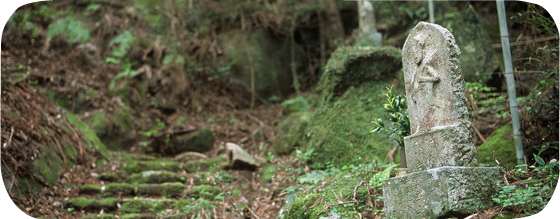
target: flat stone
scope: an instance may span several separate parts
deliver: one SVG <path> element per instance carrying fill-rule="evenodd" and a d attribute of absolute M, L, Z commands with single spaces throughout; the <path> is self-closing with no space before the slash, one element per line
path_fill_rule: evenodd
<path fill-rule="evenodd" d="M 233 143 L 226 143 L 226 152 L 228 156 L 229 160 L 232 165 L 233 168 L 238 169 L 246 169 L 254 171 L 259 165 L 251 155 L 244 150 L 238 145 Z"/>
<path fill-rule="evenodd" d="M 161 170 L 159 171 L 150 170 L 148 171 L 144 171 L 140 173 L 133 174 L 128 177 L 126 181 L 128 182 L 147 183 L 155 183 L 176 182 L 185 182 L 187 175 L 185 174 L 180 174 L 168 171 Z"/>
<path fill-rule="evenodd" d="M 430 218 L 465 217 L 482 209 L 486 209 L 494 206 L 492 199 L 502 187 L 502 173 L 500 167 L 468 167 L 446 166 L 413 173 L 388 179 L 383 182 L 383 190 L 385 206 L 385 215 L 389 218 Z"/>
<path fill-rule="evenodd" d="M 137 188 L 137 194 L 140 195 L 153 195 L 169 197 L 180 197 L 183 193 L 185 186 L 183 183 L 177 182 L 167 182 L 169 183 L 155 184 L 139 184 Z"/>
<path fill-rule="evenodd" d="M 179 162 L 171 161 L 133 161 L 131 162 L 123 163 L 122 168 L 125 172 L 130 173 L 138 173 L 143 171 L 154 170 L 158 170 L 177 171 L 180 169 L 179 166 Z"/>

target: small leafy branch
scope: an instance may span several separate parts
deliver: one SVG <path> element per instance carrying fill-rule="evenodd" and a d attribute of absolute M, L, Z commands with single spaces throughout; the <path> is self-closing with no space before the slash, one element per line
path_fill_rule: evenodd
<path fill-rule="evenodd" d="M 376 126 L 370 129 L 370 133 L 377 132 L 388 132 L 390 137 L 394 139 L 398 144 L 399 147 L 404 148 L 404 137 L 410 135 L 410 122 L 407 111 L 407 106 L 406 99 L 399 95 L 394 94 L 392 91 L 393 85 L 391 88 L 387 88 L 388 92 L 384 94 L 386 95 L 387 103 L 383 105 L 385 109 L 389 116 L 388 120 L 391 122 L 391 127 L 386 127 L 385 123 L 384 123 L 382 118 L 376 118 L 372 123 Z"/>

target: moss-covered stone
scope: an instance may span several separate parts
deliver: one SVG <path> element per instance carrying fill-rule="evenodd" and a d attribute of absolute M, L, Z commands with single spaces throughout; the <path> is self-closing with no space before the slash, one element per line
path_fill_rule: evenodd
<path fill-rule="evenodd" d="M 168 197 L 178 197 L 182 195 L 184 190 L 185 186 L 183 183 L 177 182 L 166 182 L 168 183 L 156 184 L 139 184 L 138 187 L 138 194 L 141 195 L 154 195 Z"/>
<path fill-rule="evenodd" d="M 57 146 L 49 145 L 49 146 L 41 148 L 38 158 L 34 160 L 33 167 L 34 167 L 34 171 L 37 176 L 42 177 L 49 186 L 55 186 L 58 178 L 58 173 L 62 170 L 63 166 L 63 159 L 59 156 L 54 148 Z"/>
<path fill-rule="evenodd" d="M 215 168 L 219 168 L 221 164 L 226 161 L 224 159 L 220 157 L 215 157 L 217 158 L 212 158 L 201 160 L 191 161 L 185 162 L 183 167 L 186 172 L 190 173 L 208 171 L 211 169 Z"/>
<path fill-rule="evenodd" d="M 85 216 L 80 219 L 112 219 L 116 218 L 112 215 L 108 214 L 89 214 Z"/>
<path fill-rule="evenodd" d="M 128 173 L 138 173 L 143 171 L 156 170 L 178 171 L 179 169 L 179 164 L 178 162 L 170 161 L 130 161 L 132 162 L 123 163 L 122 168 L 122 170 Z"/>
<path fill-rule="evenodd" d="M 397 144 L 387 134 L 373 133 L 368 132 L 372 126 L 371 121 L 378 117 L 384 117 L 386 113 L 382 105 L 386 101 L 384 94 L 386 88 L 391 86 L 391 83 L 386 81 L 380 81 L 378 82 L 367 82 L 355 88 L 351 87 L 339 98 L 332 102 L 326 102 L 319 106 L 311 118 L 303 133 L 305 138 L 302 142 L 301 151 L 306 152 L 312 149 L 314 150 L 309 160 L 312 164 L 314 168 L 324 168 L 331 164 L 339 167 L 352 164 L 355 165 L 376 160 L 382 163 L 388 152 Z M 398 154 L 395 158 L 395 162 L 399 162 L 400 158 Z M 402 92 L 401 90 L 393 89 L 394 92 Z"/>
<path fill-rule="evenodd" d="M 99 179 L 105 181 L 114 182 L 118 181 L 122 178 L 121 174 L 113 172 L 103 172 L 99 174 Z"/>
<path fill-rule="evenodd" d="M 37 181 L 29 179 L 30 178 L 24 177 L 16 177 L 16 179 L 19 185 L 18 189 L 12 189 L 16 196 L 21 198 L 25 196 L 28 193 L 37 193 L 43 189 L 43 185 L 39 184 Z M 2 165 L 2 170 L 6 170 L 5 169 Z M 5 184 L 6 183 L 6 179 L 4 179 Z M 4 174 L 3 172 L 3 176 L 5 176 Z"/>
<path fill-rule="evenodd" d="M 288 115 L 292 113 L 303 112 L 307 111 L 311 106 L 310 105 L 306 100 L 306 99 L 301 96 L 297 96 L 297 97 L 284 101 L 281 105 L 285 107 L 282 112 L 284 113 L 282 114 Z"/>
<path fill-rule="evenodd" d="M 306 112 L 297 113 L 291 114 L 285 119 L 280 123 L 277 129 L 277 137 L 273 143 L 273 147 L 276 153 L 281 154 L 287 154 L 291 153 L 294 149 L 302 144 L 301 140 L 304 140 L 304 131 L 309 121 L 312 116 L 312 113 Z"/>
<path fill-rule="evenodd" d="M 129 213 L 145 213 L 150 212 L 157 213 L 170 208 L 174 205 L 175 201 L 170 199 L 132 199 L 124 202 L 119 210 L 120 212 Z"/>
<path fill-rule="evenodd" d="M 142 214 L 136 213 L 132 213 L 130 214 L 123 214 L 121 217 L 121 219 L 155 219 L 158 217 L 154 215 Z"/>
<path fill-rule="evenodd" d="M 285 63 L 290 63 L 291 59 L 290 52 L 290 40 L 284 40 L 282 41 L 275 37 L 270 37 L 267 29 L 258 28 L 252 30 L 248 36 L 247 33 L 228 32 L 218 35 L 218 40 L 223 43 L 224 58 L 221 64 L 228 67 L 227 71 L 230 77 L 244 83 L 245 85 L 250 86 L 251 76 L 251 67 L 259 74 L 255 74 L 255 80 L 259 82 L 255 84 L 255 91 L 262 97 L 266 99 L 273 95 L 281 97 L 293 92 L 291 70 Z M 247 49 L 250 53 L 253 64 L 250 68 L 247 54 Z M 246 47 L 243 42 L 245 39 L 250 41 Z M 296 60 L 304 60 L 297 57 Z M 301 55 L 296 52 L 296 56 Z"/>
<path fill-rule="evenodd" d="M 64 202 L 64 208 L 75 208 L 73 209 L 78 210 L 95 211 L 101 209 L 101 202 L 95 199 L 91 199 L 83 197 L 79 197 L 77 198 L 70 199 Z"/>
<path fill-rule="evenodd" d="M 462 7 L 458 10 L 446 2 L 441 2 L 439 7 L 448 12 L 436 18 L 436 22 L 450 31 L 453 35 L 461 52 L 461 63 L 464 80 L 469 82 L 486 81 L 491 78 L 492 74 L 490 74 L 503 65 L 501 57 L 501 49 L 495 50 L 491 46 L 493 43 L 479 18 L 478 14 L 470 4 L 462 4 Z M 494 31 L 497 29 L 491 29 L 490 33 L 496 33 L 497 37 L 495 43 L 500 43 L 499 31 Z"/>
<path fill-rule="evenodd" d="M 125 161 L 151 161 L 158 160 L 158 158 L 154 156 L 145 154 L 139 154 L 121 153 L 117 153 L 116 157 L 118 160 Z"/>
<path fill-rule="evenodd" d="M 495 161 L 496 160 L 500 161 L 500 165 L 503 165 L 511 167 L 515 167 L 517 164 L 515 145 L 513 137 L 513 129 L 511 124 L 508 124 L 497 130 L 493 132 L 486 142 L 479 146 L 477 150 L 478 152 L 478 162 L 480 163 L 492 165 L 497 165 Z"/>
<path fill-rule="evenodd" d="M 329 101 L 334 97 L 344 94 L 347 89 L 352 86 L 358 86 L 364 82 L 373 81 L 380 81 L 389 78 L 396 78 L 396 72 L 402 68 L 401 51 L 394 47 L 339 47 L 331 56 L 326 66 L 326 69 L 319 82 L 317 88 L 321 92 L 323 100 Z"/>
<path fill-rule="evenodd" d="M 80 189 L 79 193 L 82 194 L 87 194 L 91 195 L 93 194 L 97 194 L 101 193 L 101 187 L 100 185 L 90 184 L 85 184 L 80 187 Z"/>
<path fill-rule="evenodd" d="M 147 150 L 151 150 L 154 152 L 165 155 L 170 155 L 177 154 L 188 151 L 202 152 L 206 152 L 212 149 L 215 140 L 213 134 L 211 130 L 207 128 L 203 128 L 203 129 L 190 134 L 177 136 L 173 136 L 168 139 L 157 139 L 152 142 Z"/>
<path fill-rule="evenodd" d="M 85 150 L 90 149 L 94 149 L 101 153 L 104 157 L 108 158 L 109 157 L 109 153 L 106 147 L 101 141 L 95 133 L 88 125 L 80 120 L 80 118 L 75 115 L 71 113 L 66 113 L 65 116 L 69 123 L 82 133 L 83 133 L 86 144 L 82 144 Z M 66 130 L 69 134 L 73 135 L 73 132 L 70 130 Z"/>
<path fill-rule="evenodd" d="M 354 207 L 366 205 L 367 198 L 368 194 L 366 186 L 361 186 L 357 188 L 355 197 L 358 202 L 351 205 L 334 205 L 340 202 L 346 202 L 351 203 L 354 197 L 354 189 L 364 179 L 345 173 L 341 173 L 325 180 L 325 181 L 306 188 L 304 191 L 300 192 L 295 201 L 291 204 L 286 213 L 285 218 L 288 219 L 313 218 L 317 219 L 323 217 L 329 217 L 329 212 L 337 212 L 341 215 L 343 214 L 349 218 L 359 217 L 358 213 L 362 213 L 354 211 Z M 331 206 L 325 211 L 322 210 L 328 206 Z"/>
<path fill-rule="evenodd" d="M 203 198 L 209 200 L 213 200 L 215 196 L 219 194 L 221 192 L 221 188 L 208 185 L 200 185 L 198 186 L 194 186 L 191 190 L 190 197 L 195 198 Z"/>
<path fill-rule="evenodd" d="M 186 179 L 187 175 L 185 174 L 178 174 L 173 172 L 167 171 L 155 171 L 152 170 L 148 171 L 144 171 L 140 173 L 133 174 L 128 177 L 126 181 L 128 182 L 137 183 L 154 183 L 175 182 L 184 182 Z"/>
<path fill-rule="evenodd" d="M 103 194 L 104 196 L 115 195 L 120 194 L 126 196 L 130 196 L 135 194 L 135 186 L 130 184 L 124 183 L 111 183 L 107 185 L 106 184 Z"/>

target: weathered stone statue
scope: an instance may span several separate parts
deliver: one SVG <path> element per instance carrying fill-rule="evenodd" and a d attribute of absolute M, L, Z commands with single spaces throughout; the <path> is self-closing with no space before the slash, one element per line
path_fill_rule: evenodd
<path fill-rule="evenodd" d="M 437 218 L 449 216 L 464 216 L 493 206 L 492 197 L 496 195 L 501 187 L 502 179 L 500 169 L 495 167 L 476 167 L 476 149 L 472 142 L 472 130 L 464 94 L 464 81 L 461 74 L 460 53 L 453 36 L 447 29 L 435 24 L 420 22 L 411 32 L 403 47 L 402 54 L 407 100 L 412 135 L 405 137 L 406 156 L 409 174 L 388 179 L 383 186 L 386 214 L 388 218 Z"/>
<path fill-rule="evenodd" d="M 377 31 L 375 15 L 373 6 L 371 2 L 367 1 L 357 1 L 358 5 L 359 15 L 359 24 L 360 34 L 357 39 L 356 46 L 361 47 L 378 47 L 382 46 L 382 34 Z"/>

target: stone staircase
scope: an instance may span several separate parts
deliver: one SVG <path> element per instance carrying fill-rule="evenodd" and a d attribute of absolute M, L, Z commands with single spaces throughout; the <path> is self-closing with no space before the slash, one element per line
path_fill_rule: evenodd
<path fill-rule="evenodd" d="M 100 184 L 86 184 L 78 187 L 79 193 L 78 197 L 70 198 L 64 202 L 64 209 L 84 211 L 89 214 L 82 218 L 97 218 L 110 219 L 114 218 L 129 219 L 141 219 L 162 218 L 167 219 L 190 218 L 204 216 L 204 218 L 213 218 L 213 213 L 208 206 L 217 206 L 216 196 L 222 193 L 221 183 L 216 178 L 215 171 L 226 167 L 230 164 L 222 157 L 182 162 L 175 161 L 143 155 L 126 155 L 126 157 L 118 157 L 117 165 L 109 164 L 114 166 L 109 171 L 94 174 Z M 235 180 L 233 176 L 222 173 L 218 179 L 224 184 Z"/>

